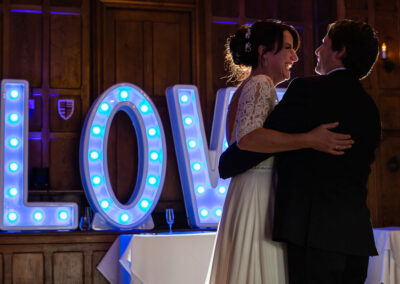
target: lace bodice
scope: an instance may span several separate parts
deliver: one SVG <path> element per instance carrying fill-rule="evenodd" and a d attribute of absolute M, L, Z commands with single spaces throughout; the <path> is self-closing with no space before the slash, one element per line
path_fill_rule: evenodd
<path fill-rule="evenodd" d="M 242 88 L 239 98 L 236 116 L 232 131 L 231 141 L 228 142 L 231 144 L 239 140 L 244 136 L 254 130 L 263 126 L 264 122 L 269 114 L 271 112 L 278 102 L 275 88 L 271 78 L 265 75 L 256 75 L 249 79 Z"/>

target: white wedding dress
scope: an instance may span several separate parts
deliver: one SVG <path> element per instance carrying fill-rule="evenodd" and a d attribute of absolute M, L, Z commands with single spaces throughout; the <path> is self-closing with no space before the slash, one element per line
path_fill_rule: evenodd
<path fill-rule="evenodd" d="M 273 164 L 273 156 L 249 170 L 232 178 L 224 205 L 222 217 L 219 225 L 211 263 L 205 283 L 220 284 L 284 284 L 288 282 L 287 271 L 286 250 L 283 244 L 271 240 L 274 205 Z M 232 137 L 229 143 L 231 144 L 253 130 L 262 127 L 265 120 L 278 102 L 276 92 L 272 80 L 265 75 L 257 75 L 249 79 L 243 87 L 239 99 Z"/>

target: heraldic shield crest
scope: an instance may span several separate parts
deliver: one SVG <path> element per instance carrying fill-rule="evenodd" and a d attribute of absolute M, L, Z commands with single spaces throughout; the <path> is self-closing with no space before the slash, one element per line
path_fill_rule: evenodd
<path fill-rule="evenodd" d="M 72 99 L 59 99 L 58 102 L 58 112 L 61 117 L 65 120 L 67 120 L 73 115 L 74 111 L 74 100 Z"/>

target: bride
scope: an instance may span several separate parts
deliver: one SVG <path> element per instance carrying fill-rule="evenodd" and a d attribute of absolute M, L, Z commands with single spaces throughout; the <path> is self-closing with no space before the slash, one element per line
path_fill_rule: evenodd
<path fill-rule="evenodd" d="M 229 144 L 236 143 L 240 149 L 256 152 L 271 153 L 309 148 L 341 156 L 345 152 L 331 150 L 338 144 L 342 150 L 350 148 L 353 142 L 348 135 L 333 133 L 327 129 L 337 127 L 337 123 L 324 124 L 307 133 L 289 134 L 262 128 L 265 120 L 278 102 L 275 86 L 290 78 L 290 70 L 293 64 L 299 60 L 295 51 L 299 48 L 300 42 L 298 32 L 291 26 L 275 20 L 256 21 L 251 27 L 245 25 L 227 39 L 226 50 L 226 58 L 231 74 L 231 80 L 234 76 L 241 83 L 233 97 L 229 108 L 227 120 L 227 135 Z M 271 237 L 274 203 L 273 156 L 249 170 L 232 178 L 225 202 L 212 257 L 206 283 L 225 284 L 239 283 L 244 284 L 279 284 L 288 282 L 285 249 L 283 244 L 272 241 Z M 263 144 L 253 137 L 262 137 Z"/>

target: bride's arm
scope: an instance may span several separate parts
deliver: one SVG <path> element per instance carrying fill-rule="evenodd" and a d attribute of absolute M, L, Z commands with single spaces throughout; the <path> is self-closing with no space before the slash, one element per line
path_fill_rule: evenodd
<path fill-rule="evenodd" d="M 328 130 L 338 126 L 337 122 L 332 123 L 323 124 L 306 133 L 292 134 L 285 133 L 270 129 L 258 128 L 245 135 L 238 141 L 237 145 L 239 149 L 244 150 L 263 153 L 272 153 L 309 148 L 335 155 L 343 155 L 345 150 L 351 148 L 354 142 L 349 135 L 332 132 Z"/>

